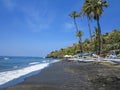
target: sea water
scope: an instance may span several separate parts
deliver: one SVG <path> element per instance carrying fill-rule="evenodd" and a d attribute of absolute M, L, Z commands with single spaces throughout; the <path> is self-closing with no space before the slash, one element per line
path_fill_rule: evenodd
<path fill-rule="evenodd" d="M 46 67 L 47 67 L 52 63 L 59 61 L 60 60 L 53 59 L 49 59 L 38 57 L 16 57 L 4 56 L 0 56 L 0 88 L 2 88 L 13 85 L 20 82 L 24 80 L 24 78 L 25 78 L 32 75 L 36 74 Z"/>

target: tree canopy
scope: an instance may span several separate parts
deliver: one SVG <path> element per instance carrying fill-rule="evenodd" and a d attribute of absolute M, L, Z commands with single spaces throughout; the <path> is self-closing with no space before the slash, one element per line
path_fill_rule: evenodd
<path fill-rule="evenodd" d="M 120 50 L 120 29 L 116 30 L 116 29 L 111 32 L 106 33 L 102 35 L 102 39 L 103 43 L 102 48 L 103 46 L 102 53 L 105 54 L 106 54 L 112 50 L 116 50 L 116 51 Z M 79 53 L 80 53 L 80 48 L 78 43 L 76 43 L 71 46 L 64 48 L 59 49 L 61 50 L 56 50 L 48 54 L 46 57 L 59 58 L 65 57 L 63 56 L 66 55 L 75 55 Z M 97 31 L 97 29 L 95 29 L 96 31 L 95 31 L 92 44 L 91 43 L 90 39 L 88 38 L 86 38 L 83 42 L 83 52 L 86 53 L 91 52 L 91 47 L 92 49 L 93 47 L 92 52 L 95 52 L 97 48 L 97 42 L 99 42 L 95 39 L 97 39 L 97 34 L 96 36 Z M 118 51 L 117 55 L 119 53 Z"/>

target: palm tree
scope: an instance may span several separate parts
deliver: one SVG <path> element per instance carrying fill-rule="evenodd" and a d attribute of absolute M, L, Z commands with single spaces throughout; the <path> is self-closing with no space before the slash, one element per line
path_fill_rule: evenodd
<path fill-rule="evenodd" d="M 108 6 L 108 2 L 105 0 L 85 0 L 85 2 L 83 6 L 83 7 L 87 7 L 84 9 L 83 9 L 85 13 L 87 10 L 87 14 L 89 14 L 89 16 L 93 17 L 96 21 L 97 22 L 98 32 L 98 45 L 99 43 L 98 50 L 98 54 L 102 53 L 101 52 L 101 29 L 99 19 L 100 21 L 100 17 L 104 11 L 103 8 L 103 7 L 107 7 Z"/>
<path fill-rule="evenodd" d="M 108 5 L 107 1 L 106 0 L 102 1 L 104 0 L 94 0 L 95 2 L 94 9 L 93 13 L 94 11 L 94 19 L 96 20 L 98 28 L 98 43 L 99 45 L 98 50 L 98 54 L 101 54 L 101 49 L 102 45 L 101 41 L 102 43 L 101 36 L 101 29 L 99 19 L 100 21 L 100 17 L 104 11 L 103 8 L 103 7 L 107 7 Z"/>
<path fill-rule="evenodd" d="M 83 53 L 82 40 L 83 32 L 80 30 L 78 30 L 76 34 L 76 35 L 79 39 L 80 51 L 81 55 Z"/>
<path fill-rule="evenodd" d="M 82 11 L 80 12 L 83 16 L 87 16 L 88 26 L 89 31 L 90 35 L 91 43 L 92 41 L 92 35 L 90 25 L 90 21 L 92 18 L 92 12 L 91 14 L 92 8 L 89 7 L 92 7 L 90 3 L 89 4 L 90 0 L 88 1 L 89 0 L 85 0 L 84 4 L 82 8 Z"/>
<path fill-rule="evenodd" d="M 70 14 L 68 15 L 74 19 L 74 24 L 76 28 L 77 33 L 78 31 L 78 27 L 76 22 L 76 18 L 81 16 L 79 15 L 81 14 L 79 14 L 75 11 L 74 11 Z"/>
<path fill-rule="evenodd" d="M 79 39 L 80 50 L 81 54 L 83 52 L 82 47 L 82 35 L 83 35 L 82 31 L 78 30 L 78 27 L 76 22 L 76 18 L 81 16 L 79 15 L 81 14 L 79 14 L 75 11 L 74 11 L 68 16 L 73 17 L 74 21 L 74 24 L 76 28 L 76 35 Z"/>
<path fill-rule="evenodd" d="M 97 47 L 98 49 L 98 29 L 99 28 L 95 27 L 94 36 L 93 34 L 94 40 L 93 44 L 94 42 L 94 50 L 98 52 Z"/>

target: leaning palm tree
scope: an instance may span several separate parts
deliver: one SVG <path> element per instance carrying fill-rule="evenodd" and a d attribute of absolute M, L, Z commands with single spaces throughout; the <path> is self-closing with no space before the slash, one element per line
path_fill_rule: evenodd
<path fill-rule="evenodd" d="M 83 4 L 82 9 L 80 13 L 84 16 L 88 17 L 87 18 L 88 23 L 88 27 L 90 35 L 91 43 L 92 41 L 92 36 L 90 24 L 90 20 L 92 19 L 92 12 L 91 14 L 92 8 L 91 9 L 92 5 L 90 4 L 90 0 L 88 1 L 89 0 L 85 0 L 84 5 Z"/>
<path fill-rule="evenodd" d="M 76 35 L 79 39 L 80 51 L 81 55 L 83 53 L 82 40 L 83 32 L 80 30 L 78 30 L 76 34 Z"/>
<path fill-rule="evenodd" d="M 79 14 L 75 11 L 73 11 L 69 16 L 73 18 L 74 20 L 74 24 L 76 28 L 76 35 L 79 39 L 80 50 L 81 54 L 83 52 L 82 47 L 82 37 L 81 39 L 82 35 L 82 31 L 78 30 L 78 27 L 76 22 L 76 18 L 81 16 L 79 15 L 81 14 Z"/>
<path fill-rule="evenodd" d="M 78 31 L 78 27 L 76 22 L 76 18 L 81 16 L 79 15 L 81 14 L 79 14 L 75 11 L 74 11 L 70 14 L 68 15 L 74 19 L 74 24 L 76 28 L 77 33 Z"/>
<path fill-rule="evenodd" d="M 83 6 L 86 6 L 88 8 L 84 9 L 88 11 L 90 16 L 91 16 L 96 20 L 98 29 L 98 45 L 99 43 L 98 50 L 98 54 L 102 53 L 101 52 L 101 45 L 102 47 L 101 42 L 101 29 L 99 19 L 100 21 L 100 17 L 103 13 L 104 12 L 103 7 L 107 7 L 108 5 L 108 4 L 107 0 L 85 0 L 85 2 Z"/>

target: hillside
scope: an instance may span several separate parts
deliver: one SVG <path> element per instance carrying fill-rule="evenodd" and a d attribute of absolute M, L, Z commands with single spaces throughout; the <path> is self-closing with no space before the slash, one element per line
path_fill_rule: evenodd
<path fill-rule="evenodd" d="M 111 32 L 106 33 L 102 35 L 102 50 L 101 54 L 104 56 L 112 50 L 116 50 L 116 54 L 119 54 L 120 52 L 120 32 L 119 28 L 117 31 L 116 29 Z M 46 56 L 48 58 L 61 58 L 65 55 L 74 55 L 80 53 L 80 45 L 77 43 L 76 43 L 71 46 L 65 47 L 67 48 L 62 48 L 59 50 L 57 50 L 53 51 Z M 85 42 L 82 42 L 83 53 L 92 52 L 97 52 L 98 48 L 98 42 L 97 38 L 98 39 L 96 34 L 95 32 L 92 39 L 92 42 L 90 41 L 91 40 L 87 38 L 83 41 Z"/>

